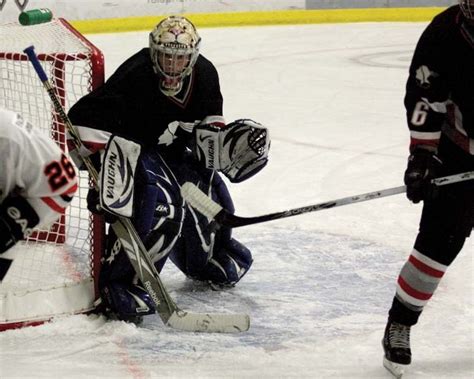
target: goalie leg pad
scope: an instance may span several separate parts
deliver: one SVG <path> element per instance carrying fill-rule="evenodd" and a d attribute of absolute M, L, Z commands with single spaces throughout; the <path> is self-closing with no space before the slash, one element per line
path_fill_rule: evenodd
<path fill-rule="evenodd" d="M 212 257 L 204 269 L 197 276 L 193 277 L 198 280 L 207 281 L 219 286 L 234 286 L 249 270 L 253 262 L 251 252 L 245 246 L 235 239 L 231 239 L 226 245 L 221 247 L 219 251 Z"/>
<path fill-rule="evenodd" d="M 103 301 L 103 306 L 105 313 L 114 318 L 129 322 L 140 323 L 143 316 L 155 313 L 155 304 L 147 292 L 140 286 L 132 284 L 126 284 L 118 282 L 112 282 L 101 289 L 101 293 Z"/>
<path fill-rule="evenodd" d="M 137 166 L 135 182 L 135 189 L 134 216 L 131 220 L 149 252 L 156 268 L 160 271 L 180 233 L 184 216 L 184 202 L 181 198 L 179 191 L 179 186 L 171 171 L 158 153 L 142 153 Z M 126 254 L 111 229 L 108 236 L 107 247 L 101 270 L 99 286 L 104 288 L 115 282 L 132 283 L 135 273 Z"/>
<path fill-rule="evenodd" d="M 180 270 L 188 276 L 192 276 L 195 271 L 198 272 L 206 265 L 212 253 L 215 244 L 216 232 L 210 224 L 208 219 L 190 207 L 187 207 L 180 239 L 170 255 L 171 260 Z M 210 184 L 218 174 L 198 166 L 195 161 L 191 159 L 187 159 L 178 172 L 180 183 L 188 182 L 189 181 L 198 185 L 205 193 L 209 193 L 215 201 L 220 201 Z M 230 239 L 230 232 L 227 232 L 228 235 Z"/>
<path fill-rule="evenodd" d="M 181 237 L 171 253 L 170 258 L 177 267 L 185 274 L 192 279 L 209 282 L 221 286 L 231 286 L 238 282 L 249 269 L 252 263 L 252 256 L 250 251 L 243 245 L 231 237 L 231 228 L 216 229 L 216 225 L 194 209 L 189 207 L 185 218 Z M 185 167 L 181 172 L 180 181 L 190 181 L 199 185 L 202 190 L 210 195 L 213 199 L 230 212 L 234 213 L 234 205 L 225 183 L 217 173 L 197 168 L 195 164 L 189 162 L 187 174 Z"/>
<path fill-rule="evenodd" d="M 168 165 L 159 154 L 155 152 L 151 152 L 142 158 L 141 162 L 143 166 L 142 171 L 146 177 L 145 184 L 140 194 L 141 199 L 140 203 L 137 207 L 137 213 L 145 210 L 147 217 L 142 216 L 134 222 L 138 225 L 137 229 L 141 231 L 144 235 L 143 240 L 158 270 L 160 270 L 177 240 L 181 231 L 183 222 L 185 215 L 185 205 L 180 193 L 180 187 L 175 172 L 179 172 L 179 167 L 175 165 Z"/>
<path fill-rule="evenodd" d="M 194 280 L 209 282 L 218 286 L 235 286 L 249 270 L 253 262 L 252 254 L 248 248 L 233 238 L 224 245 L 218 247 L 214 246 L 211 252 L 205 250 L 197 244 L 192 242 L 197 240 L 188 234 L 187 238 L 181 238 L 173 249 L 170 258 L 173 262 L 185 275 Z"/>

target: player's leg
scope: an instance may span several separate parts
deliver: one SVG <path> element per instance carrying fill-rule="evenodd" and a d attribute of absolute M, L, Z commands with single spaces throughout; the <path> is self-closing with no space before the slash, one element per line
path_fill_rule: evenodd
<path fill-rule="evenodd" d="M 393 362 L 407 364 L 411 363 L 410 336 L 410 327 L 416 324 L 425 306 L 434 293 L 447 269 L 461 250 L 474 225 L 474 182 L 465 182 L 446 186 L 440 187 L 435 198 L 424 203 L 419 230 L 412 253 L 402 268 L 398 278 L 396 293 L 391 307 L 383 341 L 386 358 Z M 444 163 L 444 175 L 474 170 L 474 158 L 461 151 L 448 140 L 443 140 L 438 151 Z"/>
<path fill-rule="evenodd" d="M 179 187 L 172 171 L 158 153 L 142 153 L 136 173 L 135 182 L 135 192 L 134 213 L 132 221 L 150 254 L 159 272 L 164 264 L 172 247 L 176 242 L 181 229 L 184 216 L 184 203 L 180 196 Z M 155 309 L 153 302 L 136 278 L 135 273 L 126 255 L 113 232 L 110 230 L 106 252 L 102 265 L 99 285 L 106 313 L 115 315 L 119 319 L 136 322 L 140 321 L 141 316 L 154 313 Z"/>
<path fill-rule="evenodd" d="M 180 270 L 192 279 L 208 282 L 216 286 L 233 286 L 241 279 L 250 268 L 252 261 L 251 252 L 242 244 L 232 237 L 231 229 L 223 227 L 218 228 L 204 216 L 192 208 L 188 206 L 183 228 L 182 235 L 172 252 L 170 258 Z M 204 192 L 209 194 L 217 202 L 230 212 L 234 213 L 234 206 L 226 185 L 218 174 L 209 170 L 200 169 L 194 162 L 190 161 L 180 171 L 180 178 L 182 182 L 189 181 L 199 185 Z"/>

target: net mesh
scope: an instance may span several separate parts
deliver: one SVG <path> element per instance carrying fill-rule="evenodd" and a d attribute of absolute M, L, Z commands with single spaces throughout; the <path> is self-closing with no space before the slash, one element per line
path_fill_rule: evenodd
<path fill-rule="evenodd" d="M 67 112 L 75 102 L 103 81 L 103 65 L 102 54 L 64 20 L 56 19 L 48 23 L 30 26 L 22 26 L 16 23 L 0 25 L 0 106 L 20 113 L 36 127 L 56 141 L 63 150 L 67 150 L 65 128 L 57 115 L 46 91 L 23 50 L 32 45 L 61 103 Z M 101 249 L 100 242 L 102 226 L 99 219 L 94 219 L 87 209 L 86 200 L 89 183 L 87 173 L 81 171 L 78 191 L 66 213 L 47 230 L 38 230 L 26 241 L 18 244 L 6 253 L 14 259 L 14 263 L 0 286 L 0 296 L 15 292 L 35 291 L 66 286 L 86 280 L 94 280 L 94 264 L 98 263 L 94 256 Z"/>

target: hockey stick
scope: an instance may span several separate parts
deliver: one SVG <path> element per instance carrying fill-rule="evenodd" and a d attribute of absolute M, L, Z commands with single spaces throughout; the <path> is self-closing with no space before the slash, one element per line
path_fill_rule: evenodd
<path fill-rule="evenodd" d="M 127 255 L 138 277 L 148 293 L 155 303 L 157 311 L 164 324 L 172 328 L 186 331 L 201 332 L 222 332 L 231 333 L 249 330 L 250 320 L 247 314 L 226 314 L 196 313 L 181 310 L 175 303 L 166 290 L 156 269 L 153 264 L 146 248 L 142 242 L 130 220 L 124 217 L 120 217 L 111 225 Z M 66 126 L 66 127 L 78 152 L 83 145 L 79 135 L 65 112 L 34 51 L 34 46 L 30 46 L 24 50 L 52 101 L 56 111 Z M 90 159 L 83 156 L 82 160 L 95 186 L 98 187 L 98 174 Z"/>
<path fill-rule="evenodd" d="M 363 194 L 347 197 L 322 203 L 287 210 L 254 217 L 242 217 L 234 215 L 230 213 L 215 202 L 192 183 L 186 182 L 181 189 L 181 193 L 183 197 L 189 204 L 207 217 L 215 220 L 218 224 L 229 227 L 238 227 L 261 223 L 308 213 L 336 207 L 375 199 L 402 193 L 406 192 L 406 186 L 395 187 Z M 468 180 L 474 179 L 474 171 L 443 177 L 432 180 L 432 185 L 441 186 Z"/>

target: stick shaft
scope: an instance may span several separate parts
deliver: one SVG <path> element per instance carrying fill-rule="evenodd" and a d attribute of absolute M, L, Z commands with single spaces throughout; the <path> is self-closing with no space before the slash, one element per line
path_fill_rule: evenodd
<path fill-rule="evenodd" d="M 250 225 L 285 218 L 336 207 L 375 199 L 398 194 L 406 192 L 406 186 L 395 187 L 338 199 L 326 202 L 287 210 L 253 217 L 242 217 L 231 214 L 210 198 L 192 183 L 185 183 L 181 189 L 182 196 L 195 208 L 209 218 L 215 219 L 219 224 L 230 227 L 237 227 Z M 442 186 L 474 179 L 474 171 L 433 179 L 432 184 L 438 186 Z"/>
<path fill-rule="evenodd" d="M 288 210 L 255 217 L 240 217 L 229 214 L 223 215 L 222 218 L 228 223 L 233 223 L 234 227 L 250 225 L 294 216 L 336 207 L 349 204 L 357 203 L 394 195 L 406 192 L 406 186 L 400 186 L 367 193 L 343 198 L 323 203 L 291 209 Z M 474 179 L 474 171 L 461 173 L 434 179 L 432 180 L 432 184 L 438 186 L 448 185 Z"/>

